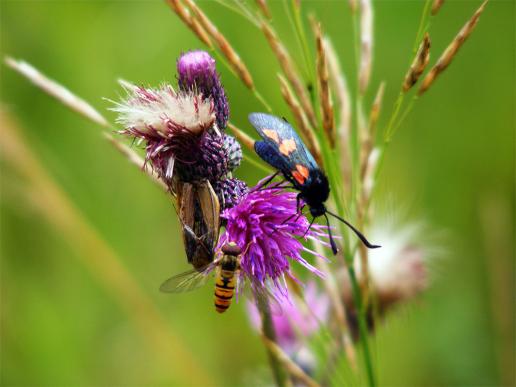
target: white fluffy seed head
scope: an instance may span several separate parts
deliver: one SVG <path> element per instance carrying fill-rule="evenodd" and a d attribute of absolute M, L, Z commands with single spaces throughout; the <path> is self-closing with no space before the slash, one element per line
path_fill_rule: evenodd
<path fill-rule="evenodd" d="M 118 114 L 117 122 L 127 128 L 146 133 L 152 129 L 166 137 L 170 132 L 170 126 L 185 128 L 197 134 L 212 126 L 215 120 L 213 101 L 209 99 L 203 99 L 202 95 L 192 91 L 188 92 L 175 92 L 171 86 L 165 85 L 157 89 L 146 89 L 142 87 L 127 89 L 128 97 L 113 108 Z"/>
<path fill-rule="evenodd" d="M 425 260 L 426 256 L 424 247 L 417 244 L 422 231 L 422 226 L 417 224 L 407 224 L 393 228 L 385 224 L 371 231 L 378 240 L 386 241 L 380 249 L 369 251 L 369 269 L 371 278 L 378 293 L 397 300 L 409 299 L 415 296 L 426 288 L 428 283 L 428 274 Z"/>

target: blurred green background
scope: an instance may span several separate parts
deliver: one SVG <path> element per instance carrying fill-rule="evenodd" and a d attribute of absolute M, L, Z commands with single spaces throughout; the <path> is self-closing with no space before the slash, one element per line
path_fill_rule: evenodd
<path fill-rule="evenodd" d="M 173 208 L 168 197 L 102 139 L 99 128 L 75 115 L 2 65 L 1 70 L 1 102 L 42 164 L 68 196 L 83 218 L 109 246 L 156 309 L 134 309 L 140 292 L 117 289 L 118 269 L 112 268 L 113 278 L 99 276 L 96 268 L 110 262 L 95 254 L 95 244 L 77 245 L 69 235 L 77 229 L 55 229 L 23 195 L 24 181 L 3 159 L 1 166 L 1 385 L 179 385 L 208 382 L 219 385 L 250 384 L 260 372 L 266 372 L 266 358 L 258 337 L 250 328 L 242 304 L 219 316 L 213 311 L 211 286 L 179 298 L 158 293 L 158 285 L 171 274 L 188 269 Z M 411 218 L 422 220 L 441 236 L 438 247 L 447 253 L 431 262 L 432 285 L 422 298 L 390 315 L 373 340 L 375 361 L 381 385 L 511 385 L 514 381 L 514 243 L 514 1 L 490 1 L 471 38 L 432 89 L 420 99 L 391 146 L 381 180 L 380 199 L 410 211 Z M 162 1 L 3 1 L 0 6 L 1 53 L 28 61 L 90 102 L 111 120 L 115 118 L 103 97 L 117 99 L 121 91 L 115 80 L 120 77 L 149 85 L 175 80 L 175 60 L 182 51 L 203 47 Z M 407 66 L 423 1 L 375 1 L 375 45 L 372 90 L 384 79 L 387 85 L 380 128 L 386 123 Z M 279 69 L 260 32 L 236 15 L 207 0 L 201 3 L 250 68 L 259 89 L 278 115 L 287 115 L 274 74 Z M 351 19 L 346 1 L 302 1 L 305 12 L 315 12 L 335 44 L 352 85 L 354 76 Z M 432 64 L 480 3 L 476 1 L 447 1 L 431 26 Z M 263 107 L 223 66 L 218 66 L 230 100 L 232 121 L 249 132 L 246 115 Z M 301 60 L 281 3 L 272 2 L 276 27 Z M 236 174 L 253 185 L 263 174 L 245 161 Z M 60 218 L 60 205 L 46 209 Z"/>

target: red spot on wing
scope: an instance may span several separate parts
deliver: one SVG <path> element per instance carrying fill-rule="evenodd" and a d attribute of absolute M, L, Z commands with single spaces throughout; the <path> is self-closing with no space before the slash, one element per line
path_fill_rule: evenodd
<path fill-rule="evenodd" d="M 276 131 L 271 129 L 263 129 L 263 132 L 265 136 L 271 139 L 276 143 L 279 143 L 279 137 Z"/>
<path fill-rule="evenodd" d="M 297 164 L 296 166 L 296 170 L 292 171 L 292 175 L 296 181 L 300 184 L 304 184 L 309 175 L 309 169 L 301 164 Z"/>
<path fill-rule="evenodd" d="M 295 143 L 294 139 L 286 139 L 281 142 L 281 143 L 279 147 L 279 150 L 283 155 L 288 156 L 297 149 L 296 143 Z"/>

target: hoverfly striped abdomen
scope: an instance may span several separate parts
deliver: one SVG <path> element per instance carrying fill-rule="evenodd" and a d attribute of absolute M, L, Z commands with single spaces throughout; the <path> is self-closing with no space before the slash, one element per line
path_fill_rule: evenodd
<path fill-rule="evenodd" d="M 216 311 L 221 313 L 225 312 L 229 307 L 235 292 L 235 288 L 239 271 L 239 261 L 241 252 L 237 245 L 233 243 L 228 243 L 221 248 L 224 255 L 221 261 L 220 265 L 217 269 L 214 296 L 214 303 Z"/>

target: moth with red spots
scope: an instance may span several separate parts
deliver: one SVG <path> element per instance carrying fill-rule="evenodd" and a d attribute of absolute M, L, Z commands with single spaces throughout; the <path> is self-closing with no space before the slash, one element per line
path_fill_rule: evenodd
<path fill-rule="evenodd" d="M 364 235 L 343 218 L 327 210 L 325 203 L 329 196 L 330 190 L 328 179 L 294 129 L 286 120 L 266 113 L 250 113 L 249 120 L 263 140 L 255 142 L 254 148 L 259 157 L 283 174 L 286 180 L 290 182 L 299 193 L 297 197 L 299 213 L 302 209 L 300 205 L 303 201 L 308 207 L 313 218 L 312 223 L 317 217 L 324 216 L 328 225 L 328 230 L 333 253 L 337 254 L 338 250 L 329 226 L 328 214 L 345 223 L 360 239 L 368 248 L 376 248 L 381 246 L 371 244 Z"/>

